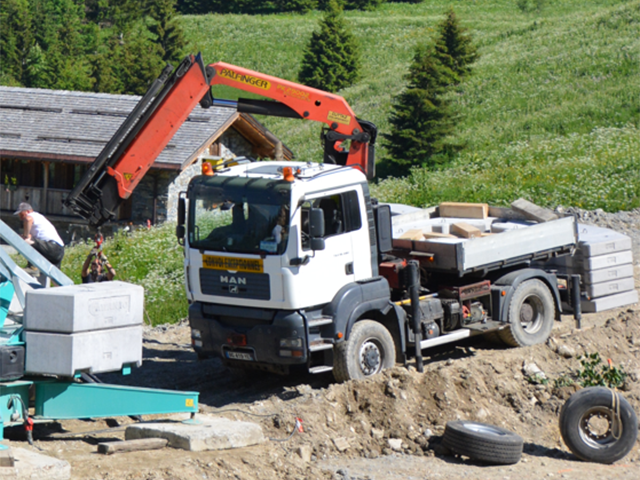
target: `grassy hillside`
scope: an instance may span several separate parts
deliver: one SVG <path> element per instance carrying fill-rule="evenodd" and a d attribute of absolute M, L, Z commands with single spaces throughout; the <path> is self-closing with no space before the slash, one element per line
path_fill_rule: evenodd
<path fill-rule="evenodd" d="M 522 13 L 514 0 L 431 1 L 420 4 L 387 3 L 375 12 L 349 12 L 345 14 L 364 50 L 361 82 L 340 92 L 361 117 L 375 122 L 383 134 L 388 128 L 387 117 L 392 98 L 402 90 L 414 43 L 429 40 L 448 5 L 452 5 L 464 25 L 470 29 L 481 55 L 472 78 L 452 96 L 461 116 L 456 140 L 466 146 L 448 173 L 416 171 L 410 179 L 383 181 L 376 193 L 384 200 L 409 202 L 419 205 L 446 200 L 480 200 L 506 204 L 520 193 L 541 204 L 574 203 L 610 210 L 640 206 L 638 193 L 609 196 L 599 189 L 612 190 L 618 189 L 607 173 L 585 155 L 601 135 L 629 137 L 631 142 L 636 135 L 640 113 L 638 96 L 640 1 L 616 0 L 547 0 L 541 11 Z M 222 60 L 295 81 L 305 45 L 321 14 L 313 11 L 306 15 L 275 15 L 263 16 L 229 15 L 185 16 L 182 21 L 194 50 L 201 50 L 207 62 Z M 304 160 L 320 159 L 319 126 L 315 123 L 262 117 L 262 121 Z M 548 179 L 549 185 L 571 190 L 574 177 L 583 164 L 589 164 L 603 180 L 594 188 L 585 188 L 588 178 L 569 197 L 549 194 L 549 188 L 522 188 L 504 183 L 506 178 Z M 611 151 L 604 164 L 619 163 L 618 175 L 637 177 L 639 157 Z M 514 148 L 528 151 L 516 165 L 536 160 L 526 171 L 504 172 Z M 538 161 L 559 156 L 577 161 L 572 170 L 558 166 L 550 172 L 547 163 Z M 231 89 L 221 89 L 217 95 L 230 98 L 243 94 Z M 405 189 L 408 182 L 416 188 L 408 195 Z M 384 148 L 378 148 L 378 158 L 384 158 Z"/>

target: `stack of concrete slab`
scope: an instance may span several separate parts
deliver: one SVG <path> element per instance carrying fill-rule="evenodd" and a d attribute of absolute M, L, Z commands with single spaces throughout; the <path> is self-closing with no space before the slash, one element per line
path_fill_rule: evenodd
<path fill-rule="evenodd" d="M 638 302 L 638 294 L 635 288 L 631 237 L 608 229 L 578 223 L 578 248 L 575 255 L 557 258 L 545 265 L 554 267 L 561 273 L 581 275 L 581 289 L 588 299 L 582 301 L 582 311 L 587 312 L 598 312 Z"/>
<path fill-rule="evenodd" d="M 142 287 L 124 282 L 114 281 L 27 291 L 24 318 L 26 348 L 25 373 L 73 376 L 80 372 L 97 373 L 117 371 L 128 365 L 140 366 L 142 362 L 142 330 L 144 291 Z"/>

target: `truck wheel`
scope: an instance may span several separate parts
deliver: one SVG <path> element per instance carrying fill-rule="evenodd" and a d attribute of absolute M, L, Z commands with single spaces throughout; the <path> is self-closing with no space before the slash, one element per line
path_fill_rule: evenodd
<path fill-rule="evenodd" d="M 611 464 L 627 455 L 634 445 L 638 434 L 638 421 L 634 410 L 624 398 L 618 393 L 603 387 L 590 387 L 579 391 L 572 395 L 562 408 L 559 420 L 560 432 L 565 443 L 572 453 L 582 460 L 606 464 Z"/>
<path fill-rule="evenodd" d="M 511 431 L 492 425 L 476 422 L 459 420 L 447 422 L 443 438 L 443 445 L 458 454 L 467 456 L 473 459 L 492 464 L 501 465 L 515 464 L 520 460 L 523 449 L 523 439 Z"/>
<path fill-rule="evenodd" d="M 548 287 L 541 280 L 533 279 L 521 283 L 514 293 L 509 306 L 508 317 L 508 326 L 497 333 L 505 344 L 512 347 L 529 346 L 545 342 L 550 334 L 553 327 L 555 308 L 553 297 Z"/>
<path fill-rule="evenodd" d="M 395 348 L 393 338 L 387 329 L 381 324 L 375 321 L 367 320 L 361 320 L 354 325 L 351 331 L 349 340 L 337 344 L 334 348 L 334 362 L 333 373 L 336 381 L 341 382 L 353 379 L 363 379 L 378 374 L 383 370 L 392 367 L 395 362 Z"/>

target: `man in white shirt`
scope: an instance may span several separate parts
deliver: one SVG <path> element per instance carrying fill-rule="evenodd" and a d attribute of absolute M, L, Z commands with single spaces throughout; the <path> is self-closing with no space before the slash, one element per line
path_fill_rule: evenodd
<path fill-rule="evenodd" d="M 23 223 L 23 232 L 22 237 L 51 263 L 59 268 L 64 255 L 64 244 L 57 231 L 53 225 L 41 214 L 34 212 L 30 204 L 24 202 L 19 204 L 17 211 L 13 214 L 18 216 Z"/>

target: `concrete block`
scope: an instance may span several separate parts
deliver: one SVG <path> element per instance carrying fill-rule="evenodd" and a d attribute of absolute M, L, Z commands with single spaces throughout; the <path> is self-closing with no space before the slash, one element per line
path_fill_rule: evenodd
<path fill-rule="evenodd" d="M 41 331 L 63 333 L 72 333 L 143 324 L 144 289 L 139 286 L 119 281 L 105 282 L 27 291 L 24 321 L 26 331 Z"/>
<path fill-rule="evenodd" d="M 600 312 L 623 306 L 630 305 L 638 302 L 638 294 L 636 290 L 632 290 L 630 291 L 604 297 L 597 298 L 592 300 L 585 300 L 581 301 L 581 307 L 583 312 L 586 313 Z"/>
<path fill-rule="evenodd" d="M 15 462 L 12 450 L 10 448 L 6 449 L 0 450 L 0 470 L 5 467 L 13 467 L 15 463 Z"/>
<path fill-rule="evenodd" d="M 513 210 L 521 214 L 527 218 L 541 223 L 557 219 L 558 217 L 553 211 L 546 209 L 521 198 L 511 203 L 511 206 Z"/>
<path fill-rule="evenodd" d="M 603 268 L 628 264 L 632 263 L 633 259 L 631 251 L 624 251 L 605 255 L 601 255 L 593 257 L 583 257 L 582 267 L 586 270 L 597 270 Z"/>
<path fill-rule="evenodd" d="M 582 254 L 586 257 L 590 257 L 608 254 L 622 251 L 631 250 L 632 246 L 631 238 L 621 233 L 609 229 L 582 224 L 578 224 L 578 231 L 579 247 Z"/>
<path fill-rule="evenodd" d="M 489 210 L 488 213 L 490 217 L 496 217 L 500 219 L 515 220 L 523 220 L 527 218 L 522 214 L 515 211 L 510 208 L 502 207 L 497 207 L 489 206 Z"/>
<path fill-rule="evenodd" d="M 218 417 L 199 415 L 197 419 L 199 423 L 188 423 L 174 422 L 146 424 L 137 424 L 129 426 L 125 432 L 126 441 L 141 438 L 163 438 L 168 439 L 170 447 L 183 449 L 189 451 L 196 451 L 219 450 L 246 447 L 264 442 L 265 438 L 260 425 L 250 422 L 234 421 Z"/>
<path fill-rule="evenodd" d="M 582 280 L 584 283 L 589 285 L 632 277 L 634 272 L 633 268 L 633 264 L 626 264 L 592 271 L 588 270 L 582 272 Z M 577 272 L 569 272 L 573 274 Z"/>
<path fill-rule="evenodd" d="M 41 480 L 67 480 L 71 478 L 71 465 L 66 461 L 50 457 L 30 450 L 19 448 L 12 448 L 15 460 L 15 466 L 16 478 L 19 480 L 36 479 Z"/>
<path fill-rule="evenodd" d="M 483 219 L 488 217 L 489 204 L 477 203 L 442 202 L 438 208 L 439 217 L 450 217 L 473 218 Z"/>
<path fill-rule="evenodd" d="M 634 289 L 634 277 L 628 278 L 588 285 L 586 289 L 587 293 L 591 299 L 602 297 L 632 290 Z"/>
<path fill-rule="evenodd" d="M 139 366 L 142 362 L 142 326 L 131 326 L 114 329 L 69 334 L 37 332 L 27 331 L 25 336 L 27 345 L 25 367 L 26 373 L 72 376 L 79 371 L 87 371 L 93 373 L 111 372 L 120 370 L 124 364 L 133 364 Z"/>

